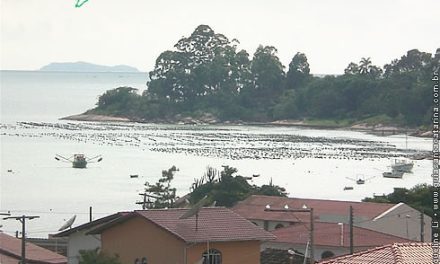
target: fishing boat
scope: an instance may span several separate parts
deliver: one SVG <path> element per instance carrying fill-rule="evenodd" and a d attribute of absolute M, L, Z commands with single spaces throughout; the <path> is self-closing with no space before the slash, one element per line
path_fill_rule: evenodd
<path fill-rule="evenodd" d="M 348 179 L 355 182 L 356 184 L 361 185 L 365 184 L 368 180 L 369 181 L 375 177 L 376 176 L 373 176 L 368 178 L 362 177 L 357 177 L 355 180 L 354 178 L 346 177 Z"/>
<path fill-rule="evenodd" d="M 401 179 L 403 176 L 404 172 L 400 171 L 393 170 L 390 172 L 384 172 L 383 175 L 384 178 L 388 178 Z"/>
<path fill-rule="evenodd" d="M 87 164 L 87 161 L 84 155 L 85 154 L 74 154 L 72 163 L 72 167 L 75 168 L 86 168 Z"/>
<path fill-rule="evenodd" d="M 411 172 L 414 165 L 413 161 L 401 160 L 399 160 L 395 159 L 393 164 L 391 165 L 392 171 L 403 172 Z"/>
<path fill-rule="evenodd" d="M 365 180 L 363 179 L 359 179 L 355 181 L 357 182 L 356 183 L 359 185 L 365 184 Z"/>
<path fill-rule="evenodd" d="M 84 154 L 75 154 L 72 156 L 68 158 L 65 157 L 58 154 L 56 154 L 55 159 L 59 161 L 67 162 L 71 163 L 73 168 L 86 168 L 88 163 L 94 162 L 98 162 L 102 161 L 102 159 L 101 155 L 96 156 L 91 158 L 87 158 Z"/>

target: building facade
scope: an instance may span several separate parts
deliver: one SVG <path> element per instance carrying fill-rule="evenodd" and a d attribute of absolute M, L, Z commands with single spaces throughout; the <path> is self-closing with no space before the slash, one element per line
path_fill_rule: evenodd
<path fill-rule="evenodd" d="M 260 246 L 263 241 L 274 239 L 273 235 L 267 232 L 226 208 L 212 207 L 214 208 L 203 208 L 195 215 L 188 218 L 179 219 L 189 209 L 175 209 L 136 211 L 131 215 L 98 228 L 90 233 L 101 234 L 102 250 L 109 255 L 118 255 L 123 264 L 139 263 L 162 263 L 185 264 L 202 263 L 219 264 L 223 263 L 232 264 L 251 264 L 260 263 Z"/>

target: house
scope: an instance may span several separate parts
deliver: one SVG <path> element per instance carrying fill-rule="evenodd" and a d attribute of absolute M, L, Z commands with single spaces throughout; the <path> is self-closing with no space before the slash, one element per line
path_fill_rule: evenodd
<path fill-rule="evenodd" d="M 433 249 L 431 243 L 394 243 L 394 244 L 383 246 L 349 255 L 339 257 L 319 262 L 319 264 L 368 264 L 372 263 L 379 264 L 402 264 L 406 263 L 411 264 L 411 263 L 418 264 L 429 264 L 433 263 Z"/>
<path fill-rule="evenodd" d="M 275 237 L 227 208 L 219 207 L 202 208 L 191 216 L 181 219 L 183 215 L 188 213 L 188 209 L 158 209 L 137 211 L 101 226 L 89 232 L 92 234 L 100 234 L 102 242 L 102 251 L 110 255 L 117 254 L 123 264 L 140 263 L 163 263 L 184 264 L 203 263 L 218 264 L 222 263 L 233 264 L 251 264 L 260 263 L 260 246 L 263 241 L 274 239 Z"/>
<path fill-rule="evenodd" d="M 247 219 L 269 231 L 301 222 L 310 222 L 310 217 L 309 213 L 276 212 L 270 211 L 265 211 L 266 207 L 281 209 L 286 207 L 291 208 L 313 208 L 315 222 L 341 223 L 349 224 L 349 209 L 351 205 L 353 209 L 353 221 L 355 226 L 364 228 L 412 240 L 421 241 L 421 235 L 424 241 L 430 240 L 431 236 L 431 219 L 430 217 L 403 203 L 395 204 L 364 202 L 343 201 L 316 199 L 293 198 L 257 195 L 253 195 L 233 207 L 234 211 Z M 423 235 L 421 231 L 423 226 Z"/>
<path fill-rule="evenodd" d="M 333 223 L 321 223 L 319 222 L 314 224 L 314 259 L 319 260 L 330 257 L 344 255 L 350 253 L 350 232 L 348 225 Z M 288 249 L 291 248 L 305 255 L 306 249 L 309 239 L 310 232 L 308 223 L 300 223 L 291 226 L 274 230 L 271 233 L 277 237 L 275 240 L 269 241 L 263 244 L 262 248 Z M 359 227 L 353 227 L 353 236 L 354 252 L 360 251 L 398 242 L 403 243 L 413 241 L 387 234 Z"/>
<path fill-rule="evenodd" d="M 54 235 L 53 237 L 57 238 L 63 237 L 67 237 L 67 255 L 69 264 L 78 264 L 80 257 L 80 250 L 93 250 L 97 248 L 101 248 L 101 238 L 99 234 L 93 235 L 86 234 L 87 232 L 104 224 L 112 221 L 129 213 L 126 212 L 121 212 L 104 217 L 81 225 L 73 228 L 68 229 L 64 231 Z"/>
<path fill-rule="evenodd" d="M 27 237 L 26 240 L 27 241 L 36 245 L 54 252 L 64 256 L 67 256 L 67 238 L 53 238 L 50 234 L 48 238 L 35 238 Z"/>
<path fill-rule="evenodd" d="M 28 242 L 26 242 L 25 250 L 26 254 L 26 262 L 29 264 L 63 264 L 67 263 L 66 257 Z M 19 239 L 1 232 L 0 233 L 0 264 L 18 264 L 21 259 L 21 247 L 22 243 L 21 239 Z"/>

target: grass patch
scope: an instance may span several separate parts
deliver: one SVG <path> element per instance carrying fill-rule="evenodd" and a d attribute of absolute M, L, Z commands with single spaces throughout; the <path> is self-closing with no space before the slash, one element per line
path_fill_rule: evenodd
<path fill-rule="evenodd" d="M 305 120 L 304 123 L 308 125 L 314 126 L 331 127 L 339 128 L 340 127 L 345 127 L 349 126 L 353 123 L 352 120 L 348 119 L 341 119 L 337 120 L 331 119 L 312 119 L 308 120 Z"/>
<path fill-rule="evenodd" d="M 381 114 L 383 115 L 378 115 L 367 118 L 362 120 L 356 123 L 365 123 L 371 126 L 380 124 L 387 125 L 391 125 L 396 123 L 394 119 L 388 116 L 389 115 Z"/>

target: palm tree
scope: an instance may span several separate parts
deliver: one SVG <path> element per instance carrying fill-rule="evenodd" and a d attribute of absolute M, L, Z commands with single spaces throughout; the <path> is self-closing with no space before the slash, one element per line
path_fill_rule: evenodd
<path fill-rule="evenodd" d="M 369 56 L 368 58 L 362 58 L 359 65 L 359 70 L 360 74 L 368 74 L 372 66 L 371 60 Z"/>

